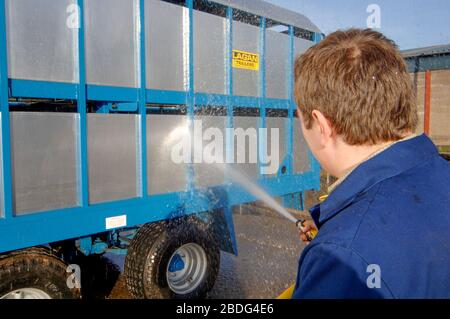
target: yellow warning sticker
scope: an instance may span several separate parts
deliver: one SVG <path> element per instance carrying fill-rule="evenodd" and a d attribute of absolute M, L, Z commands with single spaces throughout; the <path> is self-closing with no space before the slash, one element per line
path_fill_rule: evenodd
<path fill-rule="evenodd" d="M 250 70 L 257 71 L 259 70 L 259 54 L 248 52 L 236 50 L 233 50 L 232 53 L 233 53 L 232 60 L 232 67 L 234 68 Z"/>

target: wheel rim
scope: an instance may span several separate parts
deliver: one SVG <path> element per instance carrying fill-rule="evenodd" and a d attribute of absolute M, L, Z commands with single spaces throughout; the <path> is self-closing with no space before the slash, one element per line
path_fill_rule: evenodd
<path fill-rule="evenodd" d="M 1 297 L 0 298 L 1 299 L 51 299 L 51 298 L 47 293 L 42 290 L 35 288 L 21 288 L 23 289 L 18 289 L 8 293 Z"/>
<path fill-rule="evenodd" d="M 207 257 L 204 250 L 200 245 L 193 243 L 188 243 L 177 249 L 172 255 L 167 266 L 166 275 L 169 288 L 174 292 L 181 295 L 188 294 L 196 289 L 204 279 L 208 265 L 207 262 Z"/>

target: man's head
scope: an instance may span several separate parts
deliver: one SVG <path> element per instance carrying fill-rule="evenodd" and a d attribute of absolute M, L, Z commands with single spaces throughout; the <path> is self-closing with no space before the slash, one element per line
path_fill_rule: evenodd
<path fill-rule="evenodd" d="M 417 117 L 415 96 L 410 77 L 403 59 L 395 44 L 380 33 L 372 30 L 349 29 L 335 32 L 297 58 L 295 64 L 295 97 L 302 123 L 302 130 L 310 148 L 323 167 L 331 173 L 335 170 L 333 160 L 338 158 L 335 153 L 344 149 L 358 149 L 380 145 L 400 139 L 415 130 L 417 123 Z"/>

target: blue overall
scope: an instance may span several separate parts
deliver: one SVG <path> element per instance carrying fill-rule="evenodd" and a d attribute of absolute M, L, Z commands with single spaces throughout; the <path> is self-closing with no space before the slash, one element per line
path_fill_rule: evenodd
<path fill-rule="evenodd" d="M 440 157 L 435 146 L 426 135 L 422 135 L 395 144 L 358 166 L 329 196 L 324 202 L 312 208 L 310 212 L 319 229 L 318 235 L 304 250 L 300 258 L 298 274 L 293 298 L 450 298 L 450 164 Z"/>

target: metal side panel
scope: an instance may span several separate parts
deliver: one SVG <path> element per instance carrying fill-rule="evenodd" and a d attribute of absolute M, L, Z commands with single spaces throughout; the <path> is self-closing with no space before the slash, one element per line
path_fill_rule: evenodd
<path fill-rule="evenodd" d="M 310 164 L 310 160 L 308 148 L 306 141 L 303 136 L 301 128 L 301 124 L 300 119 L 294 117 L 293 137 L 294 135 L 293 142 L 293 159 L 294 163 L 293 165 L 294 173 L 299 173 L 309 171 L 311 168 Z"/>
<path fill-rule="evenodd" d="M 238 50 L 258 54 L 260 53 L 259 47 L 260 35 L 260 29 L 257 27 L 239 22 L 233 21 L 233 50 Z M 251 96 L 256 97 L 260 96 L 259 87 L 259 71 L 233 68 L 233 91 L 235 96 Z"/>
<path fill-rule="evenodd" d="M 3 143 L 3 137 L 1 133 L 2 132 L 1 129 L 1 118 L 2 114 L 0 111 L 0 218 L 4 216 L 5 209 L 3 208 L 5 207 L 4 202 L 4 194 L 3 190 L 4 182 L 3 165 L 2 161 L 3 155 L 2 157 Z"/>
<path fill-rule="evenodd" d="M 10 78 L 19 79 L 62 82 L 78 82 L 78 70 L 77 59 L 78 53 L 77 35 L 78 29 L 69 27 L 72 20 L 71 15 L 75 10 L 76 0 L 6 0 L 7 35 L 8 53 L 8 69 Z"/>
<path fill-rule="evenodd" d="M 300 54 L 304 53 L 307 49 L 314 45 L 315 43 L 311 41 L 295 37 L 294 38 L 294 56 L 295 58 Z"/>
<path fill-rule="evenodd" d="M 146 61 L 146 81 L 148 89 L 185 91 L 187 87 L 188 58 L 187 54 L 188 44 L 188 9 L 183 7 L 158 0 L 145 0 L 145 7 Z"/>
<path fill-rule="evenodd" d="M 311 170 L 311 166 L 308 147 L 306 142 L 303 136 L 301 128 L 301 123 L 299 118 L 294 118 L 293 129 L 293 169 L 294 173 L 299 173 L 306 172 Z M 303 53 L 309 48 L 314 45 L 314 42 L 294 37 L 294 54 L 296 58 Z"/>
<path fill-rule="evenodd" d="M 195 68 L 194 75 L 194 84 L 196 92 L 208 93 L 225 94 L 226 71 L 226 19 L 210 14 L 198 11 L 194 11 L 194 64 Z"/>
<path fill-rule="evenodd" d="M 279 168 L 281 167 L 285 159 L 287 154 L 286 141 L 286 128 L 288 124 L 288 119 L 284 117 L 266 117 L 267 137 L 267 149 L 264 156 L 270 156 L 271 162 L 266 165 L 271 167 L 270 168 L 272 171 L 272 166 L 278 162 L 278 169 L 276 169 L 275 173 L 268 175 L 276 176 Z M 272 135 L 272 129 L 278 129 L 278 139 L 275 139 L 276 135 Z M 273 148 L 273 154 L 272 151 L 272 146 Z"/>
<path fill-rule="evenodd" d="M 248 134 L 245 138 L 245 143 L 243 140 L 239 141 L 235 134 L 234 141 L 234 164 L 232 166 L 233 169 L 242 174 L 255 181 L 259 176 L 257 158 L 256 156 L 256 163 L 250 161 L 250 143 L 256 143 L 256 146 L 258 146 L 258 139 L 259 117 L 250 117 L 240 116 L 238 117 L 234 117 L 234 130 L 242 129 Z M 245 163 L 239 163 L 238 161 L 238 154 L 245 154 Z"/>
<path fill-rule="evenodd" d="M 137 177 L 139 160 L 138 155 L 139 119 L 139 115 L 97 114 L 88 114 L 87 119 L 88 143 L 88 165 L 89 187 L 89 203 L 96 203 L 138 197 L 139 181 Z"/>
<path fill-rule="evenodd" d="M 269 98 L 288 99 L 288 87 L 287 83 L 288 79 L 287 74 L 289 66 L 289 36 L 278 32 L 267 30 L 266 35 L 266 96 Z"/>
<path fill-rule="evenodd" d="M 77 206 L 78 202 L 77 191 L 77 141 L 78 115 L 70 113 L 50 113 L 12 112 L 11 117 L 11 143 L 12 161 L 13 199 L 14 211 L 16 215 L 23 215 L 29 213 Z"/>
<path fill-rule="evenodd" d="M 198 187 L 206 187 L 223 184 L 225 181 L 226 157 L 226 131 L 225 127 L 226 121 L 226 116 L 198 116 L 195 121 L 201 121 L 203 134 L 202 138 L 194 138 L 195 144 L 202 140 L 203 159 L 202 163 L 194 163 L 195 181 L 195 185 Z"/>
<path fill-rule="evenodd" d="M 85 26 L 86 58 L 86 79 L 87 83 L 92 84 L 128 87 L 136 87 L 139 85 L 138 76 L 139 55 L 138 36 L 137 31 L 139 14 L 138 9 L 138 0 L 85 0 Z"/>
<path fill-rule="evenodd" d="M 181 154 L 181 151 L 174 150 L 182 141 L 183 137 L 189 137 L 189 129 L 187 116 L 182 115 L 147 115 L 147 167 L 148 189 L 149 195 L 183 191 L 187 190 L 187 164 L 182 161 L 177 159 L 173 160 L 172 153 Z"/>

